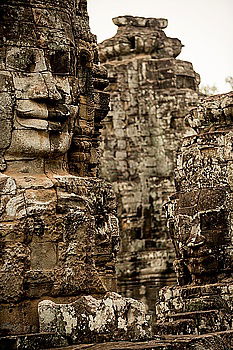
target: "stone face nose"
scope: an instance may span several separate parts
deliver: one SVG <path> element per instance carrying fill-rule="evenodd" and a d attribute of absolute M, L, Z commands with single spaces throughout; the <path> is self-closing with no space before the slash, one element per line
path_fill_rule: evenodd
<path fill-rule="evenodd" d="M 37 100 L 41 100 L 58 101 L 62 100 L 62 96 L 60 92 L 59 92 L 54 79 L 51 73 L 50 72 L 46 72 L 46 73 L 41 74 L 43 81 L 43 83 L 41 84 L 36 83 L 31 86 L 29 91 L 29 95 L 30 99 Z"/>
<path fill-rule="evenodd" d="M 58 101 L 62 99 L 61 95 L 57 88 L 55 78 L 49 68 L 45 60 L 43 53 L 37 51 L 36 57 L 36 61 L 34 69 L 33 75 L 35 75 L 34 79 L 30 80 L 28 85 L 29 87 L 29 98 L 35 100 L 43 100 Z"/>
<path fill-rule="evenodd" d="M 43 75 L 45 82 L 46 85 L 48 89 L 48 96 L 50 100 L 53 100 L 58 101 L 62 99 L 62 95 L 61 94 L 58 90 L 55 80 L 50 72 L 43 74 Z"/>
<path fill-rule="evenodd" d="M 32 100 L 37 100 L 35 101 L 42 100 L 47 100 L 49 97 L 49 93 L 47 85 L 46 85 L 42 75 L 40 74 L 37 75 L 40 76 L 40 80 L 39 78 L 38 81 L 31 81 L 31 84 L 29 84 L 28 94 L 28 98 Z"/>

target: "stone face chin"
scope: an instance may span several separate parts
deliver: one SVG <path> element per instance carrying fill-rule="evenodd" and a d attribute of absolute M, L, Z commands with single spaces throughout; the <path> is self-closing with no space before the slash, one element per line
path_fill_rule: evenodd
<path fill-rule="evenodd" d="M 32 128 L 34 129 L 26 129 L 16 130 L 12 132 L 12 141 L 10 146 L 5 154 L 6 159 L 23 159 L 29 157 L 44 157 L 48 158 L 52 156 L 58 156 L 66 154 L 70 146 L 71 142 L 72 135 L 67 132 L 50 132 L 47 130 Z M 36 120 L 33 120 L 34 125 L 36 125 Z M 39 120 L 39 125 L 41 125 L 41 120 Z M 48 124 L 45 120 L 44 122 Z"/>

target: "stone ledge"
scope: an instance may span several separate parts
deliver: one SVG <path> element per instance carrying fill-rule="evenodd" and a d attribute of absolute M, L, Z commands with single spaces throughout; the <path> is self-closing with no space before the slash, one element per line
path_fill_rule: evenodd
<path fill-rule="evenodd" d="M 193 349 L 204 350 L 233 350 L 233 330 L 213 333 L 209 334 L 200 336 L 189 335 L 179 336 L 172 336 L 172 335 L 161 337 L 157 340 L 153 340 L 145 342 L 112 342 L 97 344 L 82 344 L 75 346 L 71 346 L 64 348 L 57 348 L 52 350 L 189 350 Z"/>
<path fill-rule="evenodd" d="M 49 333 L 37 333 L 24 335 L 20 335 L 0 337 L 0 350 L 40 350 L 44 349 L 48 347 L 55 347 L 59 346 L 61 350 L 65 348 L 64 347 L 68 346 L 69 344 L 66 339 L 59 335 L 51 332 L 47 332 Z"/>
<path fill-rule="evenodd" d="M 56 350 L 186 350 L 197 349 L 192 346 L 198 346 L 198 350 L 233 350 L 233 330 L 228 330 L 230 331 L 218 332 L 199 336 L 191 335 L 181 335 L 183 336 L 172 335 L 162 336 L 154 340 L 139 342 L 128 341 L 116 342 L 110 342 L 95 344 L 82 344 L 69 346 L 61 343 L 61 342 L 55 334 L 34 334 L 11 337 L 4 337 L 0 338 L 0 350 Z M 48 341 L 52 339 L 53 338 L 49 348 L 47 346 L 49 345 Z M 59 345 L 55 341 L 60 341 Z M 56 345 L 60 347 L 52 347 Z"/>

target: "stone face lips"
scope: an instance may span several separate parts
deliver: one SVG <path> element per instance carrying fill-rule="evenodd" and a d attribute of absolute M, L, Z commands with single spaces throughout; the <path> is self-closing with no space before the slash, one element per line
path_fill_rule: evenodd
<path fill-rule="evenodd" d="M 115 257 L 118 246 L 118 224 L 115 207 L 115 196 L 110 185 L 97 178 L 98 169 L 100 122 L 105 116 L 108 110 L 108 95 L 102 91 L 108 84 L 105 69 L 98 67 L 98 56 L 95 38 L 90 32 L 85 0 L 45 1 L 36 0 L 26 1 L 0 1 L 0 123 L 1 127 L 0 140 L 0 244 L 1 248 L 0 267 L 0 329 L 2 334 L 38 333 L 37 303 L 46 298 L 55 298 L 59 303 L 71 302 L 81 295 L 88 294 L 102 295 L 116 289 L 115 264 Z"/>
<path fill-rule="evenodd" d="M 154 299 L 157 294 L 159 286 L 173 283 L 175 278 L 172 268 L 174 253 L 171 242 L 168 237 L 165 214 L 163 210 L 163 204 L 174 191 L 173 172 L 175 166 L 176 152 L 181 142 L 183 135 L 194 132 L 185 125 L 185 116 L 197 103 L 199 77 L 194 71 L 191 63 L 175 59 L 182 46 L 179 40 L 168 38 L 162 29 L 167 25 L 166 20 L 140 17 L 122 16 L 114 19 L 114 23 L 119 27 L 116 36 L 101 43 L 99 48 L 102 65 L 107 68 L 110 81 L 109 90 L 111 97 L 111 108 L 108 117 L 104 120 L 101 167 L 102 176 L 113 182 L 118 199 L 118 209 L 121 231 L 121 251 L 118 262 L 119 289 L 126 295 L 142 299 L 153 311 L 154 307 Z"/>
<path fill-rule="evenodd" d="M 69 339 L 72 343 L 83 342 L 92 342 L 111 341 L 125 339 L 143 340 L 151 335 L 148 320 L 146 319 L 145 306 L 138 301 L 129 298 L 125 298 L 116 293 L 107 293 L 103 299 L 96 299 L 91 296 L 83 296 L 76 301 L 70 304 L 55 304 L 54 302 L 47 300 L 40 302 L 38 306 L 40 323 L 40 330 L 42 333 L 47 332 L 53 332 Z"/>

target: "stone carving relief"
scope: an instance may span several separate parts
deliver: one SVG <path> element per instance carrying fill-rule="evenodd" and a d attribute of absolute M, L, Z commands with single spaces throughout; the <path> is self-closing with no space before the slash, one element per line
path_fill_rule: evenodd
<path fill-rule="evenodd" d="M 210 344 L 210 349 L 231 348 L 233 328 L 232 320 L 233 300 L 232 267 L 232 140 L 233 92 L 209 97 L 199 103 L 187 116 L 187 121 L 196 131 L 195 135 L 184 138 L 178 157 L 178 162 L 175 170 L 176 186 L 176 192 L 171 198 L 167 205 L 168 227 L 174 243 L 176 254 L 175 266 L 179 284 L 172 287 L 164 287 L 159 293 L 159 297 L 156 303 L 156 320 L 154 331 L 159 334 L 184 334 L 199 335 L 203 342 L 206 335 L 214 337 L 219 336 L 218 340 L 213 339 Z"/>
<path fill-rule="evenodd" d="M 192 110 L 187 117 L 187 122 L 196 130 L 197 135 L 184 140 L 178 159 L 176 174 L 176 193 L 168 206 L 168 221 L 170 229 L 176 248 L 176 266 L 180 284 L 185 285 L 191 283 L 198 284 L 219 282 L 229 279 L 232 273 L 232 255 L 231 202 L 232 192 L 231 185 L 232 167 L 231 163 L 232 107 L 232 93 L 223 95 L 211 96 L 203 101 L 197 108 Z"/>
<path fill-rule="evenodd" d="M 176 58 L 180 53 L 183 45 L 179 39 L 167 37 L 163 30 L 167 27 L 168 23 L 167 19 L 161 18 L 150 18 L 127 16 L 121 16 L 113 18 L 113 22 L 118 28 L 117 34 L 112 38 L 105 41 L 99 45 L 100 49 L 100 58 L 101 62 L 113 60 L 117 60 L 122 56 L 130 56 L 130 57 L 142 54 L 143 55 L 149 55 L 153 58 L 165 58 L 171 57 Z"/>

